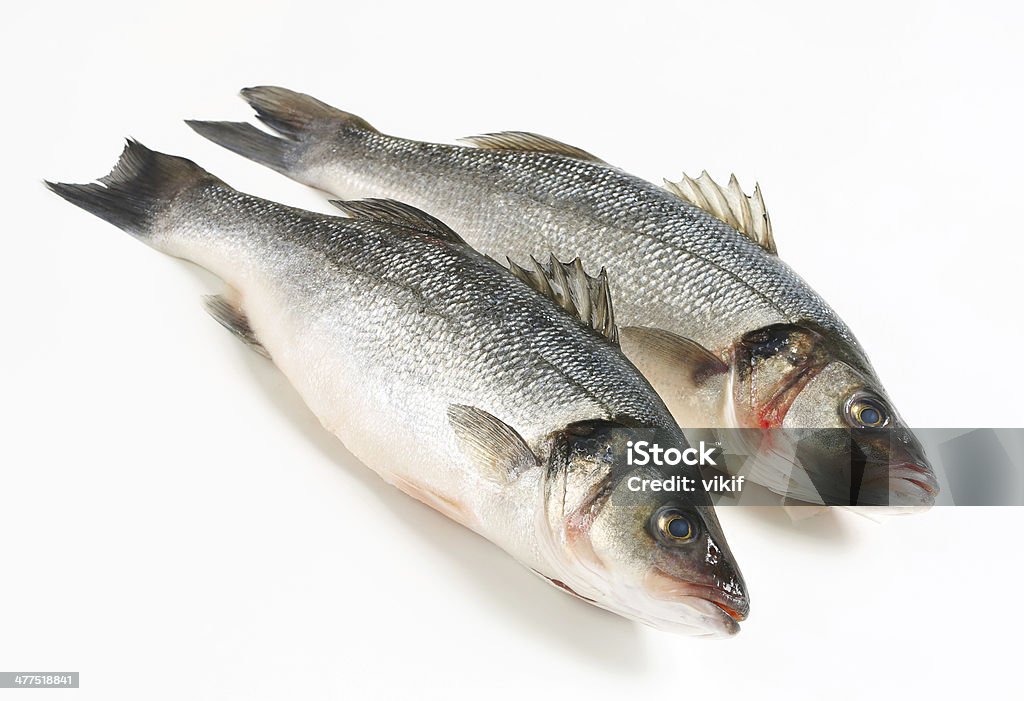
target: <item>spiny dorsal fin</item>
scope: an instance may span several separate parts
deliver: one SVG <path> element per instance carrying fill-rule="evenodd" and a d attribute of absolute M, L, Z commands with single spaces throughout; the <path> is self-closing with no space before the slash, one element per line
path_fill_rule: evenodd
<path fill-rule="evenodd" d="M 597 278 L 586 273 L 579 258 L 567 263 L 561 263 L 552 253 L 547 267 L 531 256 L 532 269 L 525 269 L 509 259 L 509 270 L 518 278 L 537 291 L 554 301 L 585 325 L 614 343 L 618 343 L 618 331 L 615 324 L 610 290 L 606 270 L 602 268 Z"/>
<path fill-rule="evenodd" d="M 352 218 L 393 224 L 414 229 L 444 240 L 456 243 L 464 243 L 463 239 L 443 222 L 415 207 L 395 200 L 371 198 L 351 201 L 331 200 L 330 203 Z"/>
<path fill-rule="evenodd" d="M 232 303 L 225 297 L 221 295 L 205 295 L 202 299 L 205 308 L 210 315 L 223 326 L 258 353 L 269 359 L 270 355 L 266 348 L 261 344 L 251 326 L 247 317 L 237 304 Z"/>
<path fill-rule="evenodd" d="M 707 171 L 703 171 L 699 177 L 694 179 L 684 174 L 680 182 L 665 181 L 667 188 L 682 199 L 706 211 L 739 231 L 770 253 L 778 254 L 772 231 L 771 222 L 765 207 L 759 184 L 755 184 L 753 195 L 749 196 L 744 193 L 735 175 L 731 176 L 727 187 L 722 187 L 711 178 Z"/>
<path fill-rule="evenodd" d="M 578 159 L 600 163 L 605 163 L 601 159 L 583 150 L 551 138 L 529 132 L 515 131 L 507 131 L 468 137 L 458 140 L 481 149 L 525 151 L 530 152 L 539 152 L 562 155 Z"/>

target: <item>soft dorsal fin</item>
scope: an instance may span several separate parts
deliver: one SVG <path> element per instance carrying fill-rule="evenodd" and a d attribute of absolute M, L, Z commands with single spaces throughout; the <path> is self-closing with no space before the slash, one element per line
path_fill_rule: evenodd
<path fill-rule="evenodd" d="M 508 150 L 530 152 L 540 152 L 567 156 L 581 160 L 604 163 L 601 159 L 581 149 L 548 137 L 533 133 L 518 131 L 507 131 L 468 137 L 458 140 L 481 149 L 500 150 Z"/>
<path fill-rule="evenodd" d="M 706 211 L 739 231 L 770 253 L 778 254 L 772 231 L 771 223 L 764 203 L 759 184 L 755 184 L 754 193 L 749 196 L 744 193 L 735 175 L 731 176 L 727 187 L 722 187 L 711 178 L 707 171 L 703 171 L 699 177 L 694 179 L 684 174 L 680 182 L 665 181 L 666 187 L 672 192 L 684 200 Z"/>
<path fill-rule="evenodd" d="M 531 256 L 532 269 L 523 268 L 509 259 L 509 270 L 518 278 L 537 291 L 554 301 L 585 325 L 614 343 L 618 343 L 618 331 L 615 324 L 610 289 L 606 271 L 603 267 L 597 277 L 586 274 L 579 257 L 569 263 L 561 263 L 552 253 L 548 265 L 544 265 Z"/>
<path fill-rule="evenodd" d="M 456 243 L 464 243 L 463 239 L 454 231 L 440 220 L 415 207 L 395 200 L 372 198 L 352 201 L 332 200 L 329 202 L 352 218 L 393 224 L 414 229 L 444 240 Z"/>
<path fill-rule="evenodd" d="M 500 484 L 510 484 L 522 473 L 540 464 L 537 457 L 517 431 L 489 413 L 476 407 L 452 404 L 448 407 L 447 416 L 464 452 L 482 471 L 487 478 Z"/>

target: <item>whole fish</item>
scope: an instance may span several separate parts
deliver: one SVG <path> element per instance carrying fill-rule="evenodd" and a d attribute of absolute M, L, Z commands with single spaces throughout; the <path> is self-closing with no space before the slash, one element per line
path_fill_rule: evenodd
<path fill-rule="evenodd" d="M 194 262 L 224 279 L 233 292 L 207 299 L 207 308 L 221 324 L 278 365 L 325 427 L 386 481 L 494 542 L 550 582 L 601 607 L 661 628 L 707 636 L 736 633 L 749 608 L 745 587 L 706 492 L 633 491 L 627 484 L 629 477 L 664 478 L 666 468 L 628 466 L 624 445 L 640 434 L 682 450 L 688 442 L 653 389 L 608 338 L 613 327 L 606 285 L 581 278 L 572 266 L 553 274 L 566 282 L 561 295 L 543 297 L 492 260 L 474 251 L 444 224 L 416 209 L 389 200 L 342 203 L 350 218 L 324 216 L 241 194 L 187 159 L 161 154 L 130 141 L 114 170 L 95 185 L 47 184 L 64 199 L 118 226 L 158 251 Z M 564 292 L 576 283 L 574 315 L 569 314 Z"/>
<path fill-rule="evenodd" d="M 424 209 L 460 231 L 480 252 L 521 262 L 549 252 L 607 269 L 615 296 L 623 352 L 643 371 L 684 427 L 764 430 L 723 432 L 726 442 L 751 442 L 759 459 L 745 466 L 751 479 L 780 494 L 805 501 L 927 507 L 933 503 L 939 487 L 920 444 L 897 413 L 857 339 L 821 297 L 779 258 L 760 190 L 747 197 L 734 178 L 723 188 L 705 174 L 661 188 L 613 167 L 580 149 L 537 134 L 510 132 L 470 137 L 466 146 L 425 143 L 382 134 L 360 118 L 302 94 L 274 86 L 245 89 L 242 94 L 276 136 L 244 123 L 190 121 L 202 136 L 299 181 L 345 198 L 388 196 Z"/>

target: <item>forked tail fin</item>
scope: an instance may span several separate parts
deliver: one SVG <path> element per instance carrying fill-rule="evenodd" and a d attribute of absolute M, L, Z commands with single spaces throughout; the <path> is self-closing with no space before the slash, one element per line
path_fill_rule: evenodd
<path fill-rule="evenodd" d="M 183 192 L 206 183 L 223 183 L 190 160 L 153 151 L 136 141 L 129 139 L 117 163 L 109 174 L 95 183 L 83 184 L 45 183 L 48 188 L 65 199 L 139 238 L 147 238 L 152 232 L 155 220 Z"/>
<path fill-rule="evenodd" d="M 330 106 L 310 96 L 279 87 L 261 86 L 242 90 L 241 95 L 256 110 L 257 118 L 281 136 L 267 133 L 247 123 L 187 120 L 187 124 L 200 135 L 238 154 L 285 174 L 292 173 L 312 138 L 346 129 L 376 133 L 376 129 L 359 117 Z"/>

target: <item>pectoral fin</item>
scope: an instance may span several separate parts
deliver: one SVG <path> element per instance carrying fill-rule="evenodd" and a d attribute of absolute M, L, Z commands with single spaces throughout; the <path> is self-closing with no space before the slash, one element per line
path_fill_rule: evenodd
<path fill-rule="evenodd" d="M 463 405 L 450 405 L 447 412 L 450 424 L 459 440 L 463 452 L 482 468 L 488 478 L 503 484 L 510 483 L 527 470 L 540 464 L 538 459 L 524 439 L 511 427 L 487 412 L 475 407 Z"/>
<path fill-rule="evenodd" d="M 727 372 L 728 366 L 714 353 L 697 342 L 663 329 L 633 326 L 620 328 L 620 334 L 624 344 L 630 343 L 643 348 L 647 353 L 657 356 L 663 361 L 673 367 L 688 368 L 695 386 L 701 384 L 710 377 Z"/>

